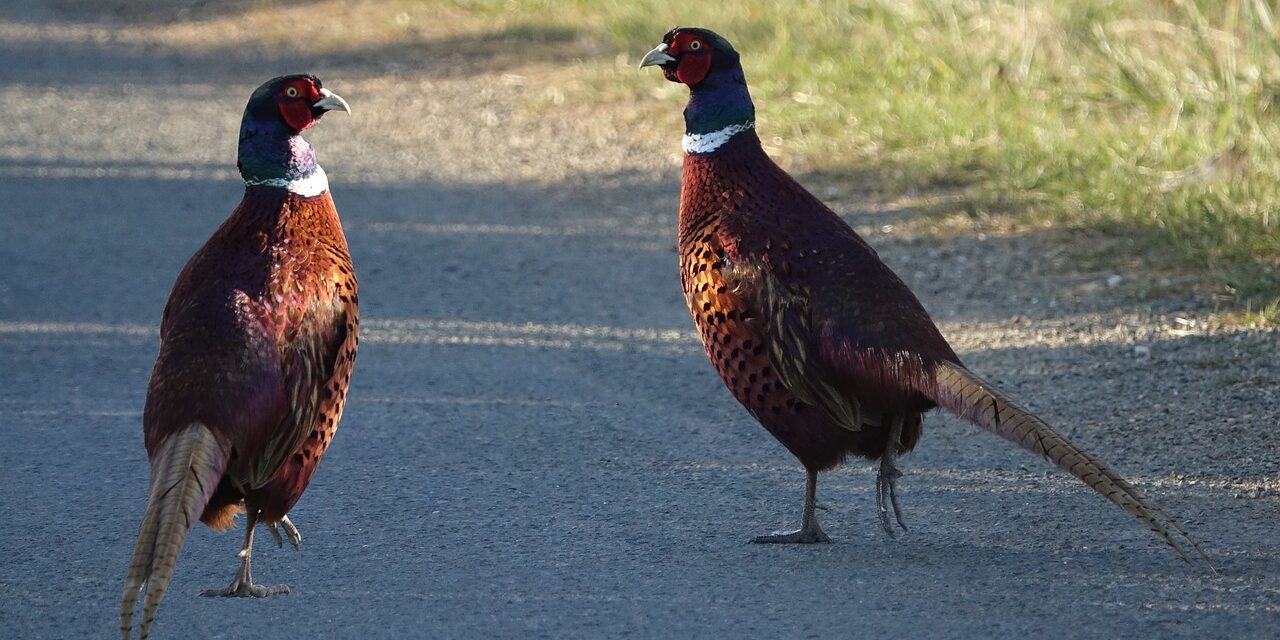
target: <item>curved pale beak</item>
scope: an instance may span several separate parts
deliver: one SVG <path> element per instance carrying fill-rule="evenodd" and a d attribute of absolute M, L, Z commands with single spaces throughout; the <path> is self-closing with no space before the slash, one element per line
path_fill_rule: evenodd
<path fill-rule="evenodd" d="M 668 54 L 668 45 L 664 43 L 659 45 L 647 53 L 640 62 L 639 68 L 643 68 L 648 66 L 661 65 L 676 61 L 676 59 Z"/>
<path fill-rule="evenodd" d="M 332 111 L 341 110 L 350 115 L 351 110 L 347 102 L 340 96 L 327 89 L 321 88 L 319 91 L 321 99 L 314 103 L 311 107 L 327 111 Z"/>

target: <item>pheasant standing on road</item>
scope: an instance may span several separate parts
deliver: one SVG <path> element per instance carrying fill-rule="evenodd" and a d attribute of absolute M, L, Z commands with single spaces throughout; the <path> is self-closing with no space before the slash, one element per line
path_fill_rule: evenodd
<path fill-rule="evenodd" d="M 130 638 L 136 602 L 145 587 L 139 636 L 145 639 L 172 575 L 183 540 L 198 519 L 213 529 L 227 529 L 238 511 L 248 511 L 239 569 L 229 587 L 202 594 L 261 597 L 289 592 L 286 586 L 265 587 L 253 584 L 250 567 L 254 526 L 263 523 L 282 546 L 278 525 L 296 549 L 301 538 L 287 515 L 306 487 L 335 432 L 342 413 L 358 342 L 357 283 L 338 215 L 313 149 L 300 135 L 329 110 L 351 111 L 345 100 L 323 87 L 314 75 L 294 75 L 273 79 L 254 91 L 242 117 L 237 164 L 247 186 L 240 205 L 186 265 L 176 281 L 161 319 L 159 352 L 151 377 L 143 419 L 144 442 L 152 465 L 149 498 L 125 582 L 121 608 L 121 637 Z"/>
<path fill-rule="evenodd" d="M 851 453 L 880 462 L 876 493 L 881 524 L 892 537 L 889 504 L 900 527 L 905 528 L 896 495 L 897 457 L 915 446 L 921 434 L 923 413 L 939 406 L 1046 459 L 1075 476 L 1151 528 L 1185 560 L 1184 542 L 1208 559 L 1184 528 L 1091 454 L 1084 451 L 964 367 L 915 296 L 846 223 L 775 164 L 764 152 L 755 131 L 754 109 L 737 53 L 725 39 L 706 29 L 675 28 L 642 60 L 640 67 L 659 66 L 668 80 L 689 86 L 678 233 L 681 276 L 686 299 L 710 359 L 737 400 L 798 458 L 808 472 L 800 530 L 759 537 L 754 542 L 791 543 L 829 542 L 814 515 L 817 473 L 840 464 Z"/>

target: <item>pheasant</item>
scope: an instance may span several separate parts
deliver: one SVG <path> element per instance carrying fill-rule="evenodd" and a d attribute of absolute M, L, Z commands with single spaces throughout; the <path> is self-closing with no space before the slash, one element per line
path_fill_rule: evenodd
<path fill-rule="evenodd" d="M 120 614 L 121 638 L 131 638 L 136 603 L 144 589 L 139 637 L 146 638 L 174 570 L 180 548 L 197 519 L 216 531 L 229 527 L 238 511 L 248 512 L 238 571 L 230 586 L 201 595 L 260 597 L 289 593 L 286 585 L 266 587 L 253 583 L 250 569 L 255 525 L 266 525 L 279 547 L 281 528 L 296 550 L 302 538 L 287 515 L 305 489 L 333 437 L 341 416 L 358 343 L 358 289 L 348 249 L 324 170 L 317 164 L 314 149 L 299 135 L 331 110 L 351 111 L 346 101 L 309 74 L 274 78 L 252 93 L 241 120 L 237 165 L 246 185 L 242 201 L 210 239 L 192 256 L 178 277 L 161 318 L 159 351 L 150 380 L 143 418 L 144 441 L 151 467 L 149 498 L 125 581 Z"/>
<path fill-rule="evenodd" d="M 1093 455 L 1086 452 L 964 366 L 912 292 L 859 234 L 767 157 L 755 131 L 754 109 L 738 54 L 728 41 L 707 29 L 675 27 L 658 46 L 644 56 L 640 67 L 659 66 L 667 80 L 689 86 L 678 229 L 681 278 L 685 297 L 709 358 L 735 398 L 802 463 L 807 473 L 800 530 L 754 538 L 757 543 L 829 543 L 815 516 L 817 474 L 839 464 L 852 454 L 879 461 L 876 496 L 880 525 L 894 537 L 889 508 L 900 527 L 906 529 L 897 497 L 898 457 L 914 448 L 922 433 L 922 414 L 938 406 L 1043 457 L 1068 472 L 1144 523 L 1187 562 L 1186 543 L 1208 561 L 1208 557 L 1186 529 Z"/>

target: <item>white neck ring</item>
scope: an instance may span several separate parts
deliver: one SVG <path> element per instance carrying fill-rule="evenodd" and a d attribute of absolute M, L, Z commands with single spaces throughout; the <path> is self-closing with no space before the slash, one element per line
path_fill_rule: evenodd
<path fill-rule="evenodd" d="M 699 134 L 687 133 L 683 136 L 682 145 L 684 152 L 692 154 L 699 154 L 712 152 L 726 143 L 734 136 L 741 132 L 753 129 L 755 125 L 754 121 L 744 123 L 734 124 L 715 131 Z"/>
<path fill-rule="evenodd" d="M 267 186 L 283 188 L 292 193 L 305 197 L 313 197 L 327 192 L 329 188 L 327 177 L 323 169 L 318 164 L 314 171 L 309 175 L 303 178 L 296 179 L 278 178 L 258 180 L 245 180 L 246 186 Z"/>

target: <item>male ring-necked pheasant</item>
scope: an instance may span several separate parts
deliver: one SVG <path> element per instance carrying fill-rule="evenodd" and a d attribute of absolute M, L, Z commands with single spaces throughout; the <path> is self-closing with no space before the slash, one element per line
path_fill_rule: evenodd
<path fill-rule="evenodd" d="M 688 85 L 691 94 L 685 110 L 684 158 L 678 229 L 681 276 L 686 299 L 710 359 L 737 400 L 802 463 L 808 474 L 799 531 L 756 537 L 755 542 L 794 543 L 828 542 L 814 515 L 817 473 L 840 464 L 850 453 L 880 461 L 876 498 L 882 527 L 894 536 L 887 505 L 891 505 L 898 525 L 905 529 L 896 494 L 897 457 L 915 446 L 922 432 L 922 414 L 938 406 L 1043 457 L 1076 477 L 1145 524 L 1189 562 L 1179 537 L 1208 559 L 1184 528 L 1117 474 L 969 370 L 961 362 L 915 296 L 860 235 L 768 158 L 755 132 L 754 108 L 736 50 L 723 37 L 702 28 L 675 28 L 643 58 L 640 67 L 658 65 L 668 80 Z"/>
<path fill-rule="evenodd" d="M 329 110 L 351 111 L 345 100 L 325 88 L 314 75 L 294 75 L 273 79 L 254 91 L 244 112 L 239 135 L 238 166 L 246 186 L 241 204 L 182 269 L 161 318 L 159 353 L 150 380 L 143 419 L 144 442 L 151 464 L 150 494 L 125 582 L 120 615 L 122 638 L 130 638 L 137 599 L 145 588 L 139 637 L 146 638 L 172 575 L 183 540 L 198 520 L 215 529 L 226 529 L 240 510 L 248 512 L 239 570 L 229 587 L 202 594 L 261 597 L 289 592 L 286 586 L 265 587 L 253 584 L 250 569 L 254 526 L 263 523 L 282 546 L 278 525 L 296 549 L 301 538 L 287 515 L 307 486 L 335 432 L 342 413 L 358 342 L 357 284 L 338 214 L 312 147 L 299 135 Z"/>

